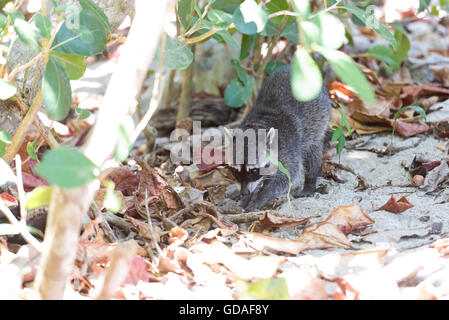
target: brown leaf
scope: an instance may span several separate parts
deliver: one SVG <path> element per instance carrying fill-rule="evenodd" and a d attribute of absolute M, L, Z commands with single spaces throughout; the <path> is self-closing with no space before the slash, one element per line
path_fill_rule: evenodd
<path fill-rule="evenodd" d="M 115 185 L 115 190 L 121 191 L 125 196 L 131 196 L 138 189 L 139 181 L 139 177 L 129 169 L 125 167 L 121 167 L 117 168 L 112 168 L 108 169 L 101 173 L 100 180 L 102 184 L 107 180 L 111 180 Z"/>
<path fill-rule="evenodd" d="M 383 210 L 388 211 L 394 213 L 400 213 L 408 209 L 413 207 L 413 204 L 412 204 L 407 200 L 405 196 L 400 198 L 399 200 L 396 200 L 396 196 L 393 194 L 386 204 L 383 205 L 383 206 L 376 210 L 376 211 Z"/>
<path fill-rule="evenodd" d="M 293 240 L 269 237 L 258 233 L 250 233 L 244 236 L 253 243 L 254 247 L 259 249 L 268 248 L 279 252 L 283 252 L 295 255 L 304 250 L 311 249 L 318 249 L 333 248 L 337 247 L 342 248 L 350 248 L 351 246 L 349 241 L 339 228 L 333 224 L 325 222 L 313 225 L 305 229 L 298 239 Z"/>
<path fill-rule="evenodd" d="M 182 228 L 178 227 L 175 227 L 170 230 L 169 235 L 168 243 L 172 246 L 180 246 L 187 240 L 188 236 L 188 232 Z"/>
<path fill-rule="evenodd" d="M 183 208 L 184 206 L 181 199 L 174 189 L 152 168 L 144 161 L 138 161 L 139 165 L 141 165 L 142 169 L 140 181 L 138 200 L 141 203 L 145 201 L 146 193 L 145 191 L 148 190 L 148 199 L 152 196 L 161 196 L 169 209 L 173 209 L 178 210 Z"/>
<path fill-rule="evenodd" d="M 428 132 L 430 129 L 428 125 L 423 123 L 409 123 L 401 121 L 397 121 L 396 124 L 395 131 L 404 137 L 409 137 L 422 133 Z"/>
<path fill-rule="evenodd" d="M 295 218 L 279 217 L 272 214 L 268 212 L 265 212 L 263 217 L 259 219 L 254 225 L 254 232 L 262 232 L 265 230 L 269 230 L 281 228 L 295 227 L 296 226 L 307 223 L 312 217 L 309 217 L 302 219 Z"/>
<path fill-rule="evenodd" d="M 337 226 L 344 234 L 348 234 L 357 228 L 371 224 L 373 224 L 375 221 L 368 216 L 361 208 L 355 205 L 347 205 L 345 206 L 341 206 L 331 211 L 330 215 L 329 215 L 325 221 L 333 224 Z"/>

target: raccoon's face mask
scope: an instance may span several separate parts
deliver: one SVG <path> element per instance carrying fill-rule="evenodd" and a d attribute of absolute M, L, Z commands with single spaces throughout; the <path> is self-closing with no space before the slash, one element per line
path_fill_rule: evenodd
<path fill-rule="evenodd" d="M 226 141 L 233 141 L 232 152 L 232 161 L 228 164 L 232 173 L 241 186 L 241 193 L 246 194 L 252 193 L 262 181 L 266 175 L 266 170 L 260 170 L 268 168 L 272 165 L 269 159 L 265 156 L 265 152 L 257 153 L 257 141 L 249 141 L 249 139 L 241 139 L 239 143 L 243 143 L 243 148 L 239 149 L 238 140 L 226 127 L 224 133 L 228 140 Z M 271 146 L 273 142 L 276 132 L 274 128 L 271 128 L 266 137 L 266 150 L 271 150 Z M 243 153 L 242 157 L 238 157 L 239 153 Z M 253 154 L 252 158 L 249 154 Z"/>

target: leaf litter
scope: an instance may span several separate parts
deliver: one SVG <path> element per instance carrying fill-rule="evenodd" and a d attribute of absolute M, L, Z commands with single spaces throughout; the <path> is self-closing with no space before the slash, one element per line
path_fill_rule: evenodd
<path fill-rule="evenodd" d="M 249 298 L 334 299 L 374 299 L 397 298 L 441 299 L 449 297 L 448 262 L 441 258 L 449 253 L 448 222 L 441 216 L 447 212 L 449 199 L 446 189 L 448 178 L 447 152 L 438 145 L 449 136 L 447 107 L 449 94 L 448 84 L 447 51 L 435 50 L 431 32 L 420 32 L 419 19 L 408 24 L 408 36 L 413 44 L 408 59 L 392 77 L 384 77 L 384 66 L 372 57 L 359 57 L 358 61 L 376 91 L 376 102 L 368 107 L 351 89 L 338 81 L 328 81 L 328 89 L 333 99 L 345 105 L 345 115 L 353 131 L 354 139 L 362 139 L 362 143 L 344 151 L 337 166 L 332 160 L 325 163 L 320 181 L 328 190 L 310 199 L 292 200 L 293 211 L 281 199 L 271 207 L 256 213 L 243 213 L 238 207 L 238 189 L 228 169 L 222 165 L 174 166 L 167 158 L 168 143 L 156 144 L 154 152 L 146 156 L 136 149 L 125 165 L 105 170 L 100 176 L 102 187 L 96 197 L 96 206 L 90 209 L 91 222 L 85 226 L 80 241 L 67 296 L 94 298 L 100 286 L 100 280 L 108 270 L 119 242 L 125 242 L 134 248 L 126 278 L 114 297 L 118 299 L 230 299 Z M 32 298 L 29 286 L 34 279 L 38 256 L 29 246 L 10 243 L 11 238 L 0 237 L 0 298 Z M 82 144 L 90 127 L 89 121 L 72 119 L 54 128 L 64 143 L 78 146 Z M 194 110 L 208 116 L 208 121 L 214 125 L 230 123 L 210 115 L 211 104 L 218 110 L 223 101 L 218 97 L 202 97 L 197 93 Z M 26 192 L 48 183 L 34 172 L 36 162 L 30 159 L 21 166 Z M 106 181 L 112 181 L 121 204 L 120 210 L 114 215 L 105 208 Z M 1 201 L 18 216 L 18 196 L 14 184 L 8 184 L 0 195 Z M 389 137 L 393 127 L 402 138 L 426 137 L 394 154 L 389 154 L 387 147 L 391 142 L 402 145 L 407 139 Z M 427 122 L 414 110 L 406 110 L 394 121 L 395 114 L 403 107 L 414 104 L 421 107 L 428 113 Z M 358 37 L 368 37 L 374 44 L 377 36 L 364 27 L 355 27 L 355 50 Z M 174 127 L 174 117 L 161 121 L 159 129 Z M 339 125 L 341 120 L 339 112 L 332 110 L 331 125 Z M 420 185 L 412 180 L 417 175 L 424 179 Z M 42 142 L 38 157 L 49 146 Z M 440 220 L 445 222 L 442 228 L 432 228 Z M 21 149 L 23 159 L 27 158 L 25 143 Z M 28 141 L 34 141 L 37 135 L 31 132 Z"/>

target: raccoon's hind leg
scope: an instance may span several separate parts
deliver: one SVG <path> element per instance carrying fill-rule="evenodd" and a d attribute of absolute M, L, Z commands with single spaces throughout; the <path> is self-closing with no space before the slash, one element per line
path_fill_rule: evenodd
<path fill-rule="evenodd" d="M 297 198 L 300 197 L 310 197 L 314 195 L 316 188 L 316 183 L 317 179 L 320 174 L 322 165 L 322 157 L 323 145 L 322 144 L 318 145 L 310 145 L 307 149 L 303 150 L 304 186 L 301 192 L 299 187 L 293 191 L 293 197 Z"/>
<path fill-rule="evenodd" d="M 270 176 L 266 176 L 262 182 L 258 186 L 251 194 L 243 198 L 240 204 L 247 212 L 256 210 L 257 209 L 261 209 L 277 197 L 282 196 L 286 194 L 288 190 L 288 178 L 283 174 L 281 175 L 278 174 Z"/>

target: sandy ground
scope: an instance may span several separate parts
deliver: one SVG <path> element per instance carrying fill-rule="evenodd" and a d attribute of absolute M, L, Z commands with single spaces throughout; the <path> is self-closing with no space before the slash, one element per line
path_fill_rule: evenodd
<path fill-rule="evenodd" d="M 317 222 L 325 219 L 329 214 L 331 210 L 341 205 L 358 205 L 376 222 L 369 227 L 370 234 L 363 236 L 350 236 L 356 248 L 361 249 L 380 247 L 386 247 L 401 249 L 414 248 L 427 245 L 449 231 L 449 216 L 448 189 L 427 196 L 414 187 L 403 187 L 412 183 L 412 178 L 406 169 L 411 163 L 415 155 L 419 155 L 430 161 L 443 159 L 443 152 L 436 148 L 444 141 L 428 136 L 416 147 L 402 151 L 392 156 L 380 157 L 375 152 L 351 150 L 344 150 L 341 155 L 341 164 L 351 168 L 358 174 L 365 178 L 366 182 L 374 187 L 363 191 L 356 191 L 358 183 L 356 177 L 351 173 L 339 170 L 338 175 L 346 183 L 339 183 L 319 178 L 318 185 L 326 184 L 328 188 L 328 194 L 316 194 L 314 198 L 291 199 L 291 210 L 287 203 L 283 204 L 279 211 L 288 215 L 299 217 L 307 217 L 313 215 L 320 215 L 311 222 Z M 383 210 L 375 211 L 388 201 L 393 193 L 398 198 L 405 196 L 415 206 L 397 215 Z M 381 148 L 390 143 L 391 135 L 387 134 L 376 134 L 364 148 L 376 146 Z M 394 137 L 394 145 L 398 147 L 411 145 L 419 139 L 418 137 L 405 139 Z M 338 157 L 334 154 L 333 161 L 338 162 Z M 363 136 L 364 140 L 370 136 Z"/>

